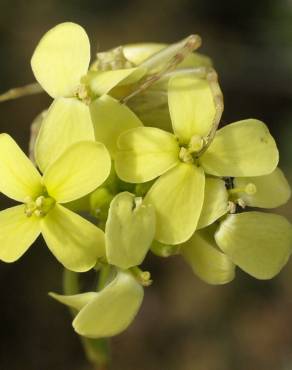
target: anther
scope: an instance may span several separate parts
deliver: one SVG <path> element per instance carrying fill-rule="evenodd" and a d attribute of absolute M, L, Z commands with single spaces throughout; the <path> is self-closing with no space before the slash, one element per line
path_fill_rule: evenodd
<path fill-rule="evenodd" d="M 181 147 L 179 155 L 180 160 L 185 163 L 193 163 L 193 158 L 189 150 L 184 147 Z"/>
<path fill-rule="evenodd" d="M 197 135 L 193 135 L 189 143 L 188 148 L 189 152 L 193 153 L 197 153 L 198 152 L 203 148 L 204 144 L 204 142 L 203 138 Z"/>

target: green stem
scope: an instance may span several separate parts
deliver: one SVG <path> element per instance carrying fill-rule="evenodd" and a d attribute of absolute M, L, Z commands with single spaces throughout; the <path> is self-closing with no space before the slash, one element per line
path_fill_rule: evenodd
<path fill-rule="evenodd" d="M 80 339 L 87 359 L 92 365 L 94 370 L 107 370 L 110 359 L 110 355 L 109 344 L 108 339 L 103 338 L 99 339 L 93 339 L 80 336 Z M 79 286 L 79 274 L 74 272 L 64 269 L 63 280 L 63 290 L 65 295 L 72 295 L 80 293 Z M 71 313 L 73 317 L 76 315 L 77 311 L 73 309 L 70 309 Z"/>

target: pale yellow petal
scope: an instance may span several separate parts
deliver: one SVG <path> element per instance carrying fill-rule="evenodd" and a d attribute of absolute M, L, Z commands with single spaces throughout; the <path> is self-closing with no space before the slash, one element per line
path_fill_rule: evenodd
<path fill-rule="evenodd" d="M 181 253 L 185 260 L 190 266 L 195 274 L 204 281 L 210 284 L 224 284 L 229 282 L 235 278 L 235 266 L 228 257 L 223 252 L 219 250 L 214 239 L 214 228 L 209 228 L 195 232 L 191 239 L 182 245 Z"/>
<path fill-rule="evenodd" d="M 0 134 L 0 192 L 13 199 L 24 203 L 28 197 L 34 198 L 42 193 L 41 176 L 32 163 L 23 152 L 14 140 L 8 134 Z"/>
<path fill-rule="evenodd" d="M 156 234 L 155 239 L 166 244 L 179 244 L 184 242 L 190 238 L 196 229 L 203 204 L 204 194 L 205 177 L 202 168 L 189 164 L 180 163 L 180 164 L 163 175 L 156 181 L 147 194 L 145 198 L 145 203 L 153 205 L 156 211 Z"/>
<path fill-rule="evenodd" d="M 114 87 L 119 86 L 130 84 L 135 82 L 142 78 L 146 72 L 146 69 L 138 67 L 136 68 L 121 69 L 117 70 L 101 71 L 94 71 L 89 73 L 82 81 L 90 88 L 91 92 L 97 96 L 101 96 L 110 92 Z"/>
<path fill-rule="evenodd" d="M 157 53 L 163 49 L 167 48 L 168 44 L 156 43 L 137 43 L 135 44 L 128 44 L 123 46 L 123 52 L 127 60 L 128 60 L 136 65 L 138 65 Z M 208 67 L 212 67 L 212 62 L 209 57 L 197 52 L 192 53 L 187 55 L 183 61 L 177 65 L 177 68 L 187 68 L 204 66 Z M 162 59 L 163 63 L 167 63 L 167 58 L 166 60 Z M 175 51 L 179 53 L 179 48 Z M 169 55 L 168 57 L 168 58 L 172 55 Z"/>
<path fill-rule="evenodd" d="M 94 292 L 89 292 L 73 295 L 62 295 L 50 292 L 49 295 L 56 300 L 61 303 L 67 306 L 77 310 L 79 311 L 97 296 L 98 293 Z"/>
<path fill-rule="evenodd" d="M 277 167 L 279 156 L 276 144 L 267 127 L 263 122 L 253 119 L 248 119 L 227 125 L 218 131 L 213 141 L 207 150 L 200 158 L 200 162 L 207 173 L 217 176 L 246 177 L 247 176 L 259 176 L 271 173 Z"/>
<path fill-rule="evenodd" d="M 173 129 L 182 144 L 188 144 L 193 136 L 206 137 L 210 132 L 216 118 L 216 108 L 211 86 L 208 80 L 200 79 L 191 75 L 184 75 L 182 76 L 174 77 L 170 79 L 169 83 L 168 100 Z"/>
<path fill-rule="evenodd" d="M 155 231 L 155 212 L 153 206 L 149 204 L 147 205 L 143 204 L 141 198 L 135 198 L 135 195 L 128 192 L 121 192 L 112 201 L 110 205 L 108 218 L 106 224 L 105 231 L 107 260 L 111 264 L 119 267 L 125 269 L 138 265 L 142 263 L 149 249 L 154 237 Z"/>
<path fill-rule="evenodd" d="M 19 259 L 24 254 L 37 238 L 40 233 L 40 223 L 38 218 L 34 216 L 28 217 L 25 214 L 25 205 L 20 205 L 1 211 L 0 214 L 0 260 L 7 262 L 13 262 Z"/>
<path fill-rule="evenodd" d="M 227 254 L 234 263 L 247 273 L 259 279 L 269 279 L 275 276 L 282 268 L 286 263 L 291 253 L 292 243 L 292 226 L 283 216 L 272 214 L 257 212 L 248 212 L 244 213 L 229 215 L 221 224 L 215 235 L 216 242 L 223 252 Z"/>
<path fill-rule="evenodd" d="M 228 209 L 228 194 L 225 186 L 225 182 L 218 178 L 206 178 L 205 187 L 203 208 L 200 216 L 197 229 L 201 229 L 211 224 L 222 216 L 227 213 Z"/>
<path fill-rule="evenodd" d="M 94 338 L 100 338 L 113 336 L 118 334 L 127 328 L 134 319 L 141 305 L 144 294 L 142 287 L 129 272 L 120 271 L 114 280 L 101 291 L 97 293 L 96 297 L 83 308 L 76 317 L 73 322 L 73 326 L 76 332 L 83 336 Z"/>
<path fill-rule="evenodd" d="M 239 192 L 238 197 L 242 199 L 247 206 L 267 208 L 273 208 L 278 207 L 286 203 L 289 199 L 291 195 L 291 189 L 289 184 L 285 176 L 282 171 L 277 167 L 272 173 L 267 175 L 255 177 L 238 177 L 234 179 L 234 184 L 235 188 L 244 189 L 250 184 L 255 185 L 255 193 L 250 193 L 247 191 Z"/>
<path fill-rule="evenodd" d="M 44 183 L 49 194 L 52 197 L 60 203 L 65 203 L 80 198 L 94 190 L 106 180 L 110 172 L 111 164 L 110 156 L 103 144 L 91 141 L 81 141 L 74 144 L 65 151 L 46 171 L 44 175 Z"/>
<path fill-rule="evenodd" d="M 35 149 L 35 155 L 37 163 L 42 172 L 62 154 L 68 147 L 76 142 L 86 140 L 95 140 L 93 125 L 92 123 L 88 106 L 75 98 L 60 98 L 55 100 L 49 109 L 44 119 L 39 133 L 37 139 Z"/>
<path fill-rule="evenodd" d="M 94 101 L 90 106 L 90 111 L 92 120 L 94 127 L 96 140 L 105 144 L 112 157 L 115 158 L 117 147 L 117 141 L 121 133 L 133 128 L 143 126 L 141 122 L 135 114 L 127 107 L 108 95 L 104 95 Z"/>
<path fill-rule="evenodd" d="M 68 97 L 73 96 L 80 82 L 81 77 L 87 73 L 90 60 L 90 46 L 88 37 L 84 29 L 76 23 L 66 22 L 58 25 L 48 31 L 42 38 L 36 48 L 32 57 L 31 64 L 33 72 L 37 80 L 47 93 L 54 98 L 61 97 Z"/>
<path fill-rule="evenodd" d="M 134 64 L 138 65 L 151 56 L 161 50 L 167 46 L 166 44 L 158 43 L 137 43 L 135 44 L 128 44 L 123 46 L 123 52 L 127 60 L 128 60 Z"/>
<path fill-rule="evenodd" d="M 115 163 L 117 174 L 122 180 L 133 183 L 137 183 L 149 181 L 164 173 L 176 165 L 179 161 L 179 145 L 174 135 L 159 129 L 151 127 L 142 127 L 127 131 L 121 135 L 118 141 L 118 150 Z"/>
<path fill-rule="evenodd" d="M 60 263 L 62 263 L 67 269 L 79 272 L 83 272 L 88 270 L 95 266 L 98 257 L 103 257 L 105 254 L 105 248 L 104 235 L 103 231 L 88 221 L 64 207 L 60 205 L 56 204 L 54 208 L 41 220 L 41 231 L 48 247 Z"/>

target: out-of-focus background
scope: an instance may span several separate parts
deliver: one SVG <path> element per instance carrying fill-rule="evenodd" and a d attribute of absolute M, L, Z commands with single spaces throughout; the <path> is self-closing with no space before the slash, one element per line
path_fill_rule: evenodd
<path fill-rule="evenodd" d="M 281 164 L 292 184 L 292 0 L 227 1 L 195 0 L 70 0 L 0 0 L 0 91 L 31 82 L 33 77 L 30 67 L 30 58 L 37 42 L 48 29 L 60 22 L 69 20 L 82 24 L 90 36 L 93 52 L 122 44 L 143 41 L 174 42 L 192 33 L 199 33 L 203 39 L 202 51 L 213 58 L 225 97 L 224 123 L 252 117 L 260 119 L 267 123 L 280 146 Z M 292 260 L 278 277 L 270 281 L 258 281 L 238 271 L 236 280 L 227 286 L 213 287 L 199 281 L 179 258 L 164 260 L 152 257 L 148 264 L 154 279 L 153 287 L 147 289 L 143 307 L 133 325 L 112 341 L 112 370 L 292 370 Z M 11 265 L 0 262 L 0 370 L 88 370 L 78 339 L 71 328 L 71 320 L 66 308 L 47 297 L 47 291 L 61 291 L 62 269 L 39 240 L 20 261 Z M 30 124 L 34 117 L 49 104 L 50 99 L 44 94 L 0 104 L 0 132 L 10 132 L 27 151 Z M 292 202 L 278 210 L 292 221 Z M 1 197 L 1 209 L 10 204 Z"/>

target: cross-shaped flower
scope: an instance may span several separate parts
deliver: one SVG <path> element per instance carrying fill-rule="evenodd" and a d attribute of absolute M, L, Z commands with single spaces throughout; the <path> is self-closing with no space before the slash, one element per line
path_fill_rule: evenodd
<path fill-rule="evenodd" d="M 0 259 L 6 262 L 13 262 L 20 258 L 41 233 L 51 251 L 60 262 L 68 269 L 80 272 L 88 270 L 96 264 L 97 258 L 105 255 L 104 242 L 104 235 L 103 231 L 62 205 L 79 198 L 96 189 L 109 175 L 111 164 L 110 157 L 103 144 L 91 141 L 82 141 L 71 146 L 57 159 L 48 167 L 42 176 L 10 136 L 6 134 L 0 134 L 0 191 L 10 198 L 23 203 L 0 212 Z"/>
<path fill-rule="evenodd" d="M 153 205 L 156 210 L 157 221 L 155 238 L 159 241 L 166 244 L 179 244 L 189 239 L 196 229 L 203 205 L 205 188 L 205 174 L 222 177 L 247 176 L 258 176 L 271 173 L 278 164 L 278 152 L 275 142 L 264 123 L 254 119 L 249 119 L 231 124 L 215 132 L 222 113 L 222 104 L 220 104 L 220 88 L 215 84 L 203 79 L 199 79 L 190 73 L 172 78 L 169 82 L 168 101 L 174 134 L 152 127 L 141 127 L 132 129 L 125 132 L 119 137 L 115 166 L 118 175 L 122 180 L 133 183 L 143 183 L 159 177 L 152 186 L 145 198 L 145 202 Z"/>
<path fill-rule="evenodd" d="M 42 38 L 36 48 L 31 60 L 32 70 L 37 80 L 46 92 L 54 99 L 45 116 L 36 144 L 35 150 L 39 168 L 43 171 L 69 146 L 76 142 L 83 140 L 96 140 L 89 107 L 90 103 L 101 96 L 109 93 L 112 88 L 120 84 L 139 79 L 143 76 L 145 69 L 137 67 L 108 71 L 88 71 L 90 60 L 90 45 L 88 37 L 84 29 L 76 23 L 66 22 L 58 25 L 49 30 Z M 112 98 L 110 109 L 119 102 Z M 41 149 L 45 146 L 50 153 L 49 157 Z M 137 127 L 129 124 L 125 128 Z"/>

